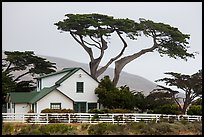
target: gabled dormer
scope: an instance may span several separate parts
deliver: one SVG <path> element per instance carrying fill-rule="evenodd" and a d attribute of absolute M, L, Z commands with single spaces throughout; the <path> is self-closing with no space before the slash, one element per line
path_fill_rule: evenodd
<path fill-rule="evenodd" d="M 54 85 L 58 85 L 67 78 L 73 74 L 80 69 L 82 68 L 65 68 L 60 71 L 56 72 L 55 72 L 45 75 L 44 75 L 34 78 L 37 79 L 37 92 L 38 92 L 45 87 L 50 87 Z"/>

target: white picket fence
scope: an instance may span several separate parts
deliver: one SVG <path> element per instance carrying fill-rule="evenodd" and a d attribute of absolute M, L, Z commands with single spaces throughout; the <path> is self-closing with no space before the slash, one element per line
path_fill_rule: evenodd
<path fill-rule="evenodd" d="M 2 113 L 2 121 L 5 122 L 13 122 L 32 123 L 39 124 L 39 123 L 43 124 L 54 123 L 88 123 L 92 124 L 103 123 L 114 123 L 123 124 L 131 122 L 136 122 L 143 121 L 147 122 L 148 121 L 153 121 L 157 122 L 163 119 L 164 120 L 168 120 L 168 121 L 172 120 L 176 120 L 181 121 L 179 120 L 196 121 L 202 121 L 202 116 L 190 115 L 174 115 L 154 114 L 149 114 L 129 113 L 119 113 L 103 114 L 83 113 Z"/>

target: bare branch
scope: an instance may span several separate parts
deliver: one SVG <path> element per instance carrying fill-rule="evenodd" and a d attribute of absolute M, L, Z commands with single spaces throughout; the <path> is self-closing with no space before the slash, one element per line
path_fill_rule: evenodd
<path fill-rule="evenodd" d="M 100 43 L 92 38 L 92 36 L 89 36 L 91 40 L 98 44 L 100 48 L 102 47 Z"/>
<path fill-rule="evenodd" d="M 127 46 L 127 44 L 118 31 L 116 31 L 118 35 L 122 41 L 124 45 L 123 48 L 120 53 L 116 56 L 110 59 L 105 66 L 101 67 L 97 72 L 97 76 L 100 76 L 113 62 L 118 59 L 122 56 Z"/>
<path fill-rule="evenodd" d="M 80 37 L 80 40 L 79 39 L 77 39 L 77 37 L 73 34 L 73 32 L 70 32 L 71 35 L 84 49 L 89 54 L 91 60 L 94 60 L 94 57 L 93 57 L 93 52 L 92 52 L 92 49 L 86 46 L 83 41 L 84 41 L 83 39 L 82 36 L 79 36 Z M 81 41 L 80 41 L 81 40 Z"/>
<path fill-rule="evenodd" d="M 93 46 L 99 49 L 102 49 L 100 47 L 95 44 L 92 44 L 84 40 L 85 43 L 91 46 Z"/>
<path fill-rule="evenodd" d="M 27 72 L 22 74 L 15 79 L 14 78 L 14 82 L 17 81 L 22 77 L 30 73 L 29 71 Z"/>

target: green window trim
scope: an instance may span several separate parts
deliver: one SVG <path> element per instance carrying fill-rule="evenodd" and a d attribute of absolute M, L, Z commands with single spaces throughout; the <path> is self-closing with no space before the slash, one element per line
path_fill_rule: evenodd
<path fill-rule="evenodd" d="M 79 93 L 83 93 L 84 91 L 84 82 L 77 82 L 76 89 L 77 87 L 76 92 Z"/>
<path fill-rule="evenodd" d="M 50 103 L 50 109 L 61 109 L 61 103 Z"/>

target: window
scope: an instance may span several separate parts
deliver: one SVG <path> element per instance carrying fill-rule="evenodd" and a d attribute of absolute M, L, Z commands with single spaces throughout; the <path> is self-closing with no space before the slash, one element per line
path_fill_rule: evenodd
<path fill-rule="evenodd" d="M 74 105 L 74 111 L 78 113 L 85 113 L 86 111 L 86 102 L 75 102 Z"/>
<path fill-rule="evenodd" d="M 97 108 L 97 103 L 88 103 L 88 110 L 92 109 Z"/>
<path fill-rule="evenodd" d="M 83 86 L 84 86 L 84 82 L 77 82 L 77 88 L 76 92 L 79 93 L 83 93 L 83 89 L 84 91 Z"/>
<path fill-rule="evenodd" d="M 10 103 L 8 103 L 8 109 L 10 109 Z"/>
<path fill-rule="evenodd" d="M 61 109 L 61 103 L 50 103 L 50 109 Z"/>

